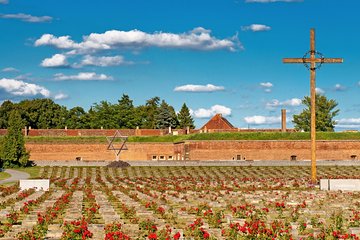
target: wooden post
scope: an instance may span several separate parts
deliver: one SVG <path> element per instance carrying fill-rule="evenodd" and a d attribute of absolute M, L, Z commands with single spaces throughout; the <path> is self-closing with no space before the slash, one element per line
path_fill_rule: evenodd
<path fill-rule="evenodd" d="M 281 109 L 281 130 L 282 132 L 286 132 L 286 109 Z"/>
<path fill-rule="evenodd" d="M 317 179 L 315 178 L 317 177 L 316 170 L 316 86 L 316 64 L 314 60 L 316 58 L 315 53 L 315 33 L 314 29 L 310 29 L 310 59 L 313 60 L 310 64 L 310 82 L 311 104 L 311 178 L 313 183 L 316 183 Z"/>

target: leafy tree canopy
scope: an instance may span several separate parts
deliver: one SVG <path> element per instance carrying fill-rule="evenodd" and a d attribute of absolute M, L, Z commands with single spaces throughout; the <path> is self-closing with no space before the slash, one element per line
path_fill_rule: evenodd
<path fill-rule="evenodd" d="M 101 101 L 98 103 L 94 103 L 87 112 L 82 107 L 76 106 L 68 110 L 67 108 L 56 103 L 50 99 L 39 99 L 25 100 L 18 103 L 13 103 L 10 101 L 4 101 L 0 106 L 0 128 L 7 128 L 9 124 L 9 115 L 12 110 L 17 110 L 20 114 L 25 126 L 35 129 L 44 129 L 65 128 L 65 126 L 69 129 L 97 129 L 101 128 L 108 129 L 116 129 L 120 128 L 131 129 L 138 127 L 145 129 L 166 128 L 170 126 L 173 128 L 187 126 L 193 127 L 193 121 L 188 111 L 187 106 L 182 110 L 180 115 L 177 115 L 173 107 L 163 100 L 160 105 L 160 97 L 154 97 L 147 100 L 144 105 L 134 106 L 133 101 L 128 95 L 123 94 L 116 104 L 111 103 L 107 101 Z M 178 124 L 182 122 L 182 126 Z"/>
<path fill-rule="evenodd" d="M 28 165 L 30 155 L 26 150 L 24 137 L 22 133 L 22 129 L 24 125 L 24 123 L 18 111 L 15 110 L 10 113 L 8 125 L 8 130 L 7 134 L 4 138 L 2 147 L 0 155 L 0 165 L 7 167 L 24 167 Z"/>
<path fill-rule="evenodd" d="M 335 116 L 337 116 L 340 110 L 335 108 L 339 105 L 336 101 L 332 99 L 327 99 L 325 95 L 316 94 L 316 131 L 324 131 L 324 132 L 328 131 L 333 132 L 336 122 L 333 120 Z M 307 96 L 301 102 L 305 105 L 305 109 L 299 114 L 293 116 L 293 121 L 296 130 L 302 130 L 306 132 L 310 131 L 311 113 L 311 98 Z"/>

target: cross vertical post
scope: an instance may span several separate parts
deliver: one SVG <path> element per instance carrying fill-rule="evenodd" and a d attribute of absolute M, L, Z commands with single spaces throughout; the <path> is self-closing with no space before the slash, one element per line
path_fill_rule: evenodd
<path fill-rule="evenodd" d="M 310 84 L 311 106 L 311 174 L 312 182 L 315 183 L 317 178 L 316 173 L 316 86 L 316 78 L 315 80 L 316 74 L 316 64 L 314 60 L 316 58 L 315 53 L 315 33 L 314 29 L 310 29 L 310 57 L 312 61 L 311 60 L 310 73 Z"/>
<path fill-rule="evenodd" d="M 315 29 L 310 29 L 310 51 L 306 52 L 302 58 L 284 58 L 282 63 L 301 63 L 305 65 L 310 71 L 310 84 L 311 106 L 311 180 L 313 184 L 317 184 L 316 167 L 316 70 L 320 68 L 323 63 L 342 63 L 344 59 L 340 58 L 325 58 L 321 53 L 316 51 L 315 44 Z"/>

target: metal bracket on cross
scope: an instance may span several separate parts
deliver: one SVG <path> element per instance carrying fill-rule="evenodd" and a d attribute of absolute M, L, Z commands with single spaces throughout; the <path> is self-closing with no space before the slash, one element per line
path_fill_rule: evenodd
<path fill-rule="evenodd" d="M 116 130 L 114 135 L 110 137 L 106 137 L 108 142 L 108 145 L 107 150 L 113 150 L 115 154 L 116 158 L 116 161 L 120 160 L 119 159 L 120 154 L 122 150 L 128 150 L 126 144 L 128 137 L 128 136 L 122 136 L 119 130 Z"/>

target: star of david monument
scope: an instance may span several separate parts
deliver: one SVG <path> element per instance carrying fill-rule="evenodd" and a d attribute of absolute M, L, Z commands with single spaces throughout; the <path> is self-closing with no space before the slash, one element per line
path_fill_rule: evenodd
<path fill-rule="evenodd" d="M 314 185 L 317 181 L 316 176 L 316 104 L 315 100 L 316 96 L 316 81 L 315 83 L 316 70 L 320 68 L 324 63 L 342 63 L 344 59 L 340 58 L 325 58 L 320 52 L 316 51 L 315 44 L 315 29 L 310 29 L 310 50 L 301 58 L 284 58 L 282 63 L 297 63 L 304 64 L 306 68 L 310 71 L 310 82 L 311 104 L 311 163 L 311 180 Z"/>
<path fill-rule="evenodd" d="M 110 137 L 106 137 L 108 142 L 108 145 L 107 150 L 113 150 L 115 154 L 116 160 L 117 161 L 119 161 L 120 157 L 120 153 L 124 150 L 128 150 L 126 144 L 128 137 L 126 136 L 121 135 L 120 131 L 117 130 L 114 135 Z"/>

